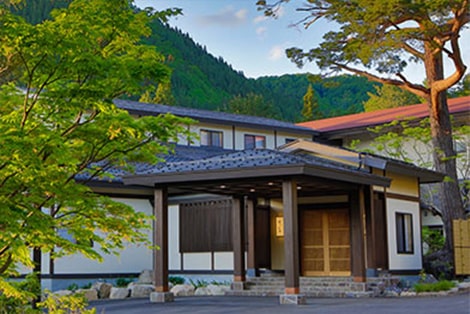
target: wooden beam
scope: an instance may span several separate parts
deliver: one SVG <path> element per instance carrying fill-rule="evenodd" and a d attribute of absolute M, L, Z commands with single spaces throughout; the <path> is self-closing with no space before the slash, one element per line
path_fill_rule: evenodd
<path fill-rule="evenodd" d="M 155 288 L 156 292 L 169 292 L 168 281 L 168 195 L 167 188 L 160 188 L 154 190 L 154 213 L 155 217 L 154 230 L 154 245 L 156 245 L 160 248 L 154 250 L 154 272 Z"/>
<path fill-rule="evenodd" d="M 244 283 L 246 279 L 245 276 L 245 243 L 244 220 L 244 211 L 245 213 L 244 203 L 245 203 L 243 198 L 232 198 L 232 221 L 233 225 L 232 234 L 233 245 L 234 255 L 234 282 L 239 282 Z M 236 290 L 243 290 L 243 284 L 236 286 Z"/>
<path fill-rule="evenodd" d="M 351 193 L 350 201 L 351 203 L 351 238 L 352 266 L 351 264 L 353 280 L 357 282 L 366 282 L 366 272 L 365 249 L 364 237 L 365 231 L 365 209 L 364 186 L 360 186 L 358 190 Z"/>
<path fill-rule="evenodd" d="M 297 191 L 297 184 L 295 180 L 290 180 L 286 181 L 283 181 L 282 189 L 283 201 L 284 223 L 284 238 L 285 260 L 285 294 L 299 294 L 299 267 L 300 263 L 299 258 L 300 257 L 299 250 L 299 233 Z"/>
<path fill-rule="evenodd" d="M 247 261 L 248 275 L 253 277 L 259 275 L 258 269 L 258 265 L 256 257 L 256 229 L 255 231 L 256 225 L 256 200 L 247 200 L 247 224 L 248 246 L 248 252 Z"/>

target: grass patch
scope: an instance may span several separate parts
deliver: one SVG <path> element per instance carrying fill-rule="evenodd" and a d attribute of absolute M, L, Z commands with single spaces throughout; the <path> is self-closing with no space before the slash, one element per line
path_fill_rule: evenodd
<path fill-rule="evenodd" d="M 438 282 L 430 283 L 419 283 L 415 284 L 414 289 L 417 292 L 432 292 L 447 291 L 455 287 L 455 283 L 447 280 L 443 280 Z"/>

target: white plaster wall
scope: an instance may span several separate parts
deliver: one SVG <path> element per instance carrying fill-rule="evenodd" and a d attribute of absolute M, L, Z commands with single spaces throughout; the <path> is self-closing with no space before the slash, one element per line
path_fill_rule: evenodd
<path fill-rule="evenodd" d="M 389 270 L 416 270 L 422 268 L 421 236 L 419 203 L 410 201 L 387 198 L 386 202 L 388 227 L 387 234 L 388 232 L 389 264 Z M 396 216 L 396 212 L 410 214 L 412 215 L 413 231 L 413 246 L 414 250 L 413 254 L 397 254 Z"/>
<path fill-rule="evenodd" d="M 209 253 L 183 253 L 183 258 L 184 270 L 211 270 L 211 254 Z"/>
<path fill-rule="evenodd" d="M 179 205 L 170 205 L 168 208 L 168 238 L 169 270 L 181 270 L 181 255 L 179 252 Z"/>
<path fill-rule="evenodd" d="M 233 270 L 234 268 L 234 257 L 232 252 L 218 252 L 214 253 L 214 266 L 215 270 Z"/>
<path fill-rule="evenodd" d="M 103 261 L 101 262 L 89 259 L 79 254 L 68 256 L 55 260 L 54 265 L 54 272 L 57 274 L 70 274 L 83 273 L 87 274 L 96 273 L 105 273 L 140 272 L 144 269 L 152 269 L 152 252 L 146 245 L 129 244 L 120 252 L 119 256 L 103 254 Z M 113 198 L 116 201 L 132 206 L 135 210 L 149 214 L 152 214 L 152 207 L 149 200 L 139 199 Z M 146 231 L 149 239 L 152 239 L 151 229 Z"/>

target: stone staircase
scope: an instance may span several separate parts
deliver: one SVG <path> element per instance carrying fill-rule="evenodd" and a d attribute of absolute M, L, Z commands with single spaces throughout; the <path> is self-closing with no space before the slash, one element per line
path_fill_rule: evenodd
<path fill-rule="evenodd" d="M 372 297 L 380 294 L 380 289 L 383 289 L 383 285 L 387 285 L 382 278 L 373 279 L 365 283 L 354 282 L 351 277 L 300 277 L 300 293 L 308 297 Z M 284 277 L 279 275 L 274 275 L 262 276 L 260 277 L 251 277 L 247 278 L 246 286 L 245 290 L 239 291 L 235 291 L 231 290 L 226 294 L 240 296 L 278 296 L 284 293 Z"/>

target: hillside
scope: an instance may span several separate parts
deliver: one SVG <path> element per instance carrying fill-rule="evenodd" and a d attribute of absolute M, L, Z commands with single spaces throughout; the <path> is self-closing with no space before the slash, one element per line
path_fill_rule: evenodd
<path fill-rule="evenodd" d="M 224 110 L 228 101 L 236 96 L 244 96 L 251 93 L 263 96 L 266 101 L 272 103 L 284 121 L 298 121 L 303 104 L 303 97 L 310 83 L 307 74 L 301 74 L 265 77 L 254 79 L 246 78 L 243 73 L 235 69 L 220 57 L 216 58 L 208 52 L 206 48 L 194 42 L 188 34 L 164 24 L 158 20 L 154 20 L 151 26 L 153 33 L 151 37 L 142 39 L 145 43 L 155 46 L 156 50 L 163 54 L 172 70 L 171 89 L 177 106 L 199 108 L 213 110 Z M 321 82 L 312 83 L 319 105 L 324 117 L 334 116 L 363 111 L 362 103 L 368 99 L 367 92 L 374 92 L 373 84 L 362 77 L 343 75 L 326 79 Z M 52 8 L 65 6 L 72 0 L 27 0 L 25 7 L 16 12 L 32 23 L 38 23 L 48 17 Z M 139 99 L 140 95 L 132 95 L 132 99 Z"/>

